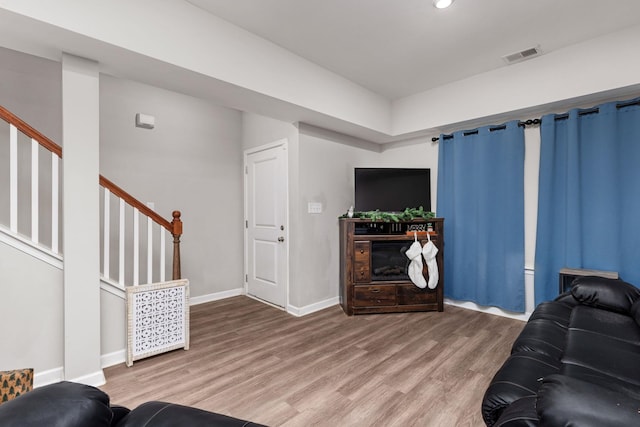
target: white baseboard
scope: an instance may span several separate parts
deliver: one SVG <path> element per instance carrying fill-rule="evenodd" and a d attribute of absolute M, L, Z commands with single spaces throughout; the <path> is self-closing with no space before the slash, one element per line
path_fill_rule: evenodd
<path fill-rule="evenodd" d="M 40 387 L 62 381 L 64 378 L 64 369 L 60 367 L 44 371 L 34 371 L 34 388 Z"/>
<path fill-rule="evenodd" d="M 101 368 L 100 370 L 83 376 L 71 379 L 66 379 L 69 381 L 93 386 L 97 387 L 106 384 L 106 379 Z"/>
<path fill-rule="evenodd" d="M 123 349 L 110 353 L 102 355 L 101 358 L 101 366 L 103 369 L 109 367 L 117 365 L 126 362 L 126 349 Z"/>
<path fill-rule="evenodd" d="M 315 303 L 302 307 L 297 307 L 290 305 L 287 306 L 287 312 L 295 316 L 301 317 L 326 308 L 339 304 L 339 297 L 334 297 L 326 300 Z"/>
<path fill-rule="evenodd" d="M 238 288 L 234 289 L 195 297 L 190 297 L 189 305 L 196 305 L 214 301 L 220 300 L 245 294 L 244 288 Z"/>
<path fill-rule="evenodd" d="M 93 373 L 81 376 L 81 377 L 70 379 L 66 379 L 64 376 L 64 367 L 60 367 L 49 370 L 38 372 L 39 371 L 34 372 L 34 388 L 40 387 L 66 380 L 68 381 L 85 384 L 97 387 L 105 384 L 106 382 L 102 369 Z"/>

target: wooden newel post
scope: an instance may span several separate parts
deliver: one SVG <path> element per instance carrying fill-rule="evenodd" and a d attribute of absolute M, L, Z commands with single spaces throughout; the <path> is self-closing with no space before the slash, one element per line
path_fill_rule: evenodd
<path fill-rule="evenodd" d="M 181 219 L 181 211 L 173 211 L 172 215 L 173 219 L 171 223 L 172 227 L 173 243 L 173 268 L 172 279 L 175 280 L 181 279 L 181 272 L 180 249 L 180 238 L 182 234 L 183 230 L 183 225 Z"/>

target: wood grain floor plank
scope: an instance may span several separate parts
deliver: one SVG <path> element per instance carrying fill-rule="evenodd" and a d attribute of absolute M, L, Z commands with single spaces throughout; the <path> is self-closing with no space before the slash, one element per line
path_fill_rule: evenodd
<path fill-rule="evenodd" d="M 405 313 L 347 316 L 336 306 L 299 318 L 243 296 L 191 307 L 191 345 L 188 351 L 180 350 L 138 361 L 129 369 L 124 364 L 105 369 L 107 384 L 101 388 L 110 395 L 112 403 L 133 407 L 150 400 L 170 401 L 275 426 L 291 427 L 308 426 L 439 426 L 482 426 L 480 404 L 484 391 L 495 372 L 507 357 L 514 339 L 524 326 L 523 322 L 455 307 L 447 306 L 444 312 Z"/>

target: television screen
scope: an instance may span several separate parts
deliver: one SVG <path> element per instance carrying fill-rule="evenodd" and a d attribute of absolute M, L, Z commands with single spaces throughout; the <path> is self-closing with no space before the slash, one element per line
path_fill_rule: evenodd
<path fill-rule="evenodd" d="M 417 208 L 422 206 L 426 212 L 431 210 L 430 187 L 430 169 L 404 168 L 355 168 L 355 211 L 367 211 L 376 210 L 392 212 L 399 212 L 407 208 Z"/>

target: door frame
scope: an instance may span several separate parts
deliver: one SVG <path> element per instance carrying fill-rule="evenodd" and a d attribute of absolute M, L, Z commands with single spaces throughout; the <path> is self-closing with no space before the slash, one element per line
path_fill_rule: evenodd
<path fill-rule="evenodd" d="M 243 157 L 243 169 L 244 217 L 243 221 L 244 249 L 244 259 L 243 290 L 244 294 L 263 303 L 285 311 L 289 313 L 289 261 L 290 257 L 289 222 L 289 158 L 288 154 L 289 150 L 287 137 L 266 144 L 244 150 Z M 284 226 L 285 224 L 284 237 L 286 242 L 283 279 L 285 291 L 285 303 L 283 308 L 264 300 L 249 295 L 248 290 L 248 271 L 249 253 L 248 230 L 248 210 L 249 206 L 248 193 L 248 156 L 263 151 L 274 149 L 281 147 L 286 152 L 284 169 L 285 193 L 285 199 Z"/>

